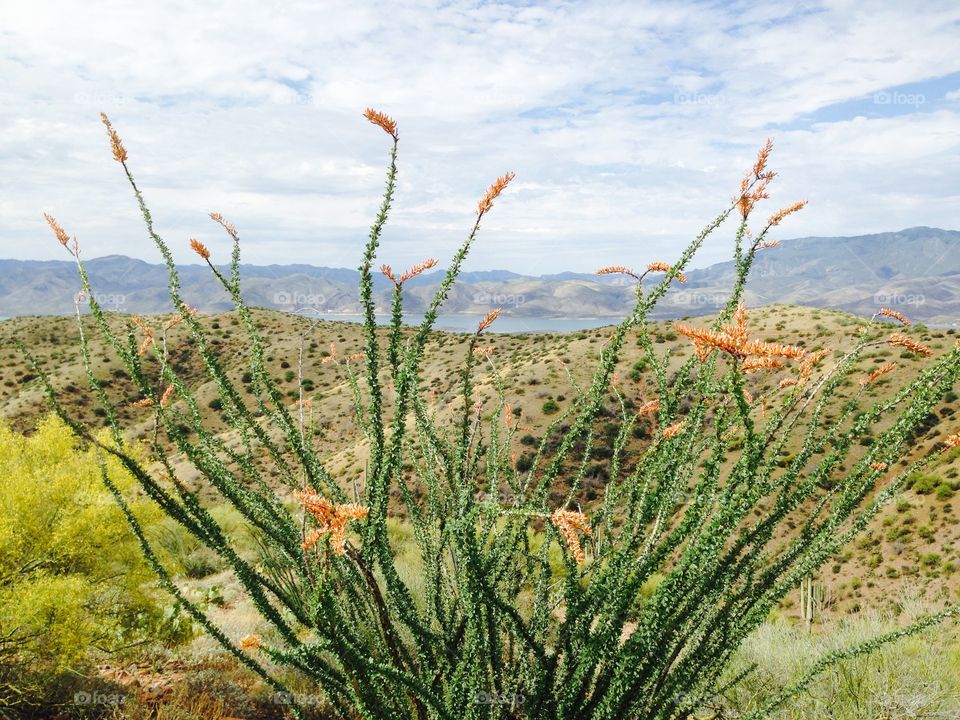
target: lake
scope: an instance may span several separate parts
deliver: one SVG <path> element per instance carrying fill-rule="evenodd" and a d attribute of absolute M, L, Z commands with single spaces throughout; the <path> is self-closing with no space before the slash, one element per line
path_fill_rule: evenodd
<path fill-rule="evenodd" d="M 591 329 L 617 324 L 622 317 L 575 318 L 538 318 L 501 315 L 486 332 L 503 333 L 539 333 L 568 332 Z M 452 332 L 474 332 L 483 315 L 465 314 L 440 315 L 434 329 Z M 359 314 L 321 314 L 317 316 L 325 320 L 346 322 L 363 323 L 363 316 Z M 414 326 L 422 322 L 424 316 L 420 314 L 404 314 L 404 324 Z M 389 325 L 391 316 L 385 314 L 375 316 L 379 325 Z"/>

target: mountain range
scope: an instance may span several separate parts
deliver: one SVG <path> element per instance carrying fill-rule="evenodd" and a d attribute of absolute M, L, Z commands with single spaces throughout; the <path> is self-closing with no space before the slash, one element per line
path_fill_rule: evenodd
<path fill-rule="evenodd" d="M 784 240 L 779 247 L 761 250 L 756 257 L 747 291 L 748 306 L 781 303 L 832 308 L 869 316 L 882 306 L 892 307 L 917 320 L 936 325 L 958 325 L 960 316 L 960 231 L 915 226 L 901 231 L 849 237 L 808 237 Z M 632 305 L 633 287 L 631 278 L 574 273 L 534 276 L 499 270 L 462 273 L 444 308 L 445 313 L 482 314 L 494 307 L 503 307 L 504 314 L 530 318 L 597 318 L 622 316 Z M 297 265 L 241 266 L 243 297 L 252 305 L 271 309 L 332 315 L 359 313 L 357 270 Z M 78 283 L 75 264 L 67 261 L 0 260 L 0 316 L 72 314 Z M 165 266 L 116 255 L 89 260 L 85 264 L 100 303 L 108 310 L 145 314 L 170 312 Z M 688 271 L 686 284 L 676 283 L 657 310 L 656 318 L 666 318 L 710 314 L 725 303 L 735 272 L 733 261 Z M 202 264 L 179 267 L 183 299 L 205 313 L 231 309 L 229 298 Z M 408 312 L 423 312 L 444 274 L 440 269 L 418 276 L 405 285 Z M 378 273 L 374 282 L 378 308 L 387 312 L 391 283 Z"/>

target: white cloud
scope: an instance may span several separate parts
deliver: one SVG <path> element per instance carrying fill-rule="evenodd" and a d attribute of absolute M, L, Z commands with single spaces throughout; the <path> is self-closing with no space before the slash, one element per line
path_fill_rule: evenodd
<path fill-rule="evenodd" d="M 495 176 L 514 168 L 519 176 L 486 223 L 470 267 L 546 272 L 669 258 L 726 203 L 756 147 L 771 133 L 779 140 L 773 164 L 782 172 L 769 208 L 808 196 L 812 205 L 780 230 L 780 236 L 857 233 L 921 225 L 954 226 L 958 112 L 949 106 L 814 123 L 803 119 L 817 111 L 892 88 L 960 71 L 954 44 L 960 8 L 948 3 L 863 10 L 857 3 L 744 5 L 566 2 L 528 6 L 467 2 L 188 3 L 170 0 L 149 4 L 6 1 L 0 9 L 0 129 L 0 257 L 56 258 L 60 249 L 42 226 L 41 211 L 54 211 L 91 257 L 115 252 L 156 260 L 119 167 L 110 158 L 96 112 L 107 109 L 123 136 L 159 228 L 182 259 L 190 260 L 187 239 L 196 235 L 216 249 L 220 240 L 204 213 L 217 208 L 241 227 L 247 262 L 297 262 L 354 267 L 383 183 L 388 139 L 359 116 L 368 104 L 387 111 L 401 122 L 400 185 L 382 259 L 401 267 L 433 254 L 443 262 L 467 230 L 476 199 Z M 706 247 L 698 265 L 726 258 L 729 232 Z"/>

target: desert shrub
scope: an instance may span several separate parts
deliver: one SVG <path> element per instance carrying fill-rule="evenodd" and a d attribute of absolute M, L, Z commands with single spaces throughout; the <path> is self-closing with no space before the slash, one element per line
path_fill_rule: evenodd
<path fill-rule="evenodd" d="M 919 473 L 910 480 L 910 487 L 919 494 L 928 494 L 933 493 L 942 481 L 938 476 Z"/>
<path fill-rule="evenodd" d="M 264 364 L 264 341 L 241 294 L 239 233 L 222 215 L 211 214 L 233 242 L 230 266 L 216 265 L 204 244 L 190 243 L 233 302 L 247 342 L 249 368 L 239 386 L 228 377 L 201 324 L 179 295 L 178 271 L 130 172 L 122 143 L 104 116 L 115 159 L 122 165 L 151 237 L 168 267 L 170 299 L 223 403 L 222 419 L 235 431 L 236 446 L 207 430 L 192 390 L 167 360 L 166 343 L 146 342 L 142 326 L 114 334 L 90 285 L 76 242 L 51 218 L 55 235 L 76 259 L 82 289 L 99 332 L 117 354 L 156 422 L 157 436 L 173 446 L 259 537 L 260 561 L 245 558 L 205 503 L 177 482 L 164 482 L 125 451 L 115 409 L 92 370 L 87 376 L 111 427 L 109 439 L 96 436 L 62 409 L 42 367 L 31 361 L 56 410 L 82 438 L 122 461 L 161 510 L 221 558 L 263 618 L 263 635 L 231 637 L 182 592 L 132 512 L 129 524 L 164 586 L 228 652 L 280 693 L 289 693 L 280 667 L 312 681 L 341 718 L 489 718 L 680 719 L 709 711 L 716 697 L 745 686 L 755 668 L 736 668 L 735 653 L 789 593 L 840 553 L 928 461 L 924 458 L 892 470 L 935 415 L 930 412 L 960 378 L 960 348 L 954 347 L 924 367 L 892 397 L 870 405 L 868 388 L 878 376 L 856 377 L 862 356 L 888 344 L 906 348 L 911 358 L 933 353 L 909 335 L 869 322 L 848 350 L 826 364 L 827 353 L 753 340 L 742 296 L 756 253 L 770 249 L 769 232 L 804 203 L 790 205 L 752 229 L 749 222 L 773 180 L 767 143 L 730 203 L 671 264 L 657 261 L 638 272 L 619 266 L 600 269 L 636 280 L 634 307 L 599 346 L 592 376 L 547 428 L 535 452 L 515 459 L 517 424 L 507 409 L 497 358 L 479 342 L 499 313 L 490 312 L 467 338 L 452 419 L 430 401 L 420 372 L 435 322 L 486 217 L 514 176 L 505 174 L 488 189 L 419 326 L 403 328 L 405 282 L 434 264 L 430 260 L 399 274 L 381 266 L 390 284 L 391 323 L 378 329 L 372 271 L 397 184 L 397 124 L 372 110 L 366 116 L 392 138 L 386 190 L 360 261 L 364 348 L 359 358 L 327 357 L 341 372 L 354 401 L 355 419 L 368 451 L 364 481 L 330 474 L 303 423 L 303 403 L 290 403 Z M 648 317 L 707 238 L 732 216 L 735 278 L 728 303 L 708 325 L 677 323 L 667 332 L 691 340 L 695 352 L 678 364 L 658 345 L 667 335 L 652 333 Z M 954 606 L 921 617 L 910 625 L 828 648 L 801 672 L 756 694 L 747 718 L 768 717 L 804 692 L 825 670 L 925 629 L 957 613 Z M 632 339 L 643 349 L 657 398 L 629 411 L 614 382 L 623 348 Z M 585 511 L 570 506 L 596 465 L 590 459 L 609 417 L 618 423 L 601 497 Z M 651 425 L 649 443 L 627 464 L 624 449 L 639 416 Z M 760 402 L 746 386 L 759 373 L 778 380 Z M 849 386 L 856 395 L 827 418 L 824 408 Z M 150 458 L 171 474 L 167 448 L 157 439 Z M 477 399 L 477 374 L 483 372 L 485 386 L 499 390 L 493 400 Z M 104 480 L 122 510 L 132 494 Z M 882 427 L 867 448 L 856 443 L 871 428 Z M 257 468 L 271 464 L 271 487 Z M 81 336 L 81 354 L 90 366 L 87 340 Z M 960 447 L 959 434 L 945 444 Z"/>
<path fill-rule="evenodd" d="M 960 716 L 960 640 L 955 629 L 946 629 L 934 645 L 921 638 L 911 638 L 880 649 L 875 653 L 840 662 L 832 673 L 824 673 L 788 703 L 777 717 L 781 720 L 805 720 L 828 717 L 837 720 L 863 720 L 867 718 L 887 718 L 891 720 L 907 720 L 911 718 L 951 718 Z M 854 619 L 839 622 L 831 633 L 811 634 L 783 623 L 767 623 L 747 640 L 730 671 L 731 675 L 756 666 L 743 683 L 714 699 L 713 706 L 724 710 L 718 717 L 743 717 L 760 708 L 763 699 L 779 688 L 796 682 L 805 676 L 810 665 L 822 657 L 896 629 L 899 625 L 894 615 L 875 612 L 861 612 L 857 603 L 849 609 L 857 614 Z M 919 602 L 906 601 L 905 620 L 916 619 L 923 609 Z"/>
<path fill-rule="evenodd" d="M 0 423 L 0 559 L 0 709 L 34 710 L 57 702 L 73 684 L 77 673 L 85 669 L 92 650 L 112 651 L 147 639 L 175 640 L 190 632 L 174 615 L 164 613 L 170 604 L 166 596 L 151 590 L 154 577 L 128 527 L 127 521 L 101 482 L 101 470 L 95 449 L 78 450 L 76 436 L 59 418 L 52 417 L 40 423 L 33 434 L 26 438 Z M 105 459 L 104 470 L 117 488 L 129 493 L 137 483 L 116 458 Z M 153 527 L 161 516 L 158 507 L 141 499 L 131 501 L 130 510 L 146 528 Z"/>

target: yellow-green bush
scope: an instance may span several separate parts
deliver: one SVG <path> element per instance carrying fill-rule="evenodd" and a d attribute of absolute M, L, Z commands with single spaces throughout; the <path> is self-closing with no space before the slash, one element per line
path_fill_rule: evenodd
<path fill-rule="evenodd" d="M 91 650 L 115 650 L 147 638 L 171 639 L 187 630 L 162 595 L 155 598 L 149 586 L 153 578 L 123 516 L 102 484 L 95 452 L 79 448 L 73 434 L 59 419 L 52 417 L 40 423 L 35 433 L 25 437 L 0 424 L 0 647 L 0 707 L 27 700 L 42 702 L 49 691 L 63 684 L 58 680 L 69 670 L 80 668 Z M 107 459 L 110 477 L 121 489 L 133 487 L 134 481 L 114 458 Z M 133 504 L 135 512 L 148 525 L 156 521 L 160 512 L 145 501 Z"/>

